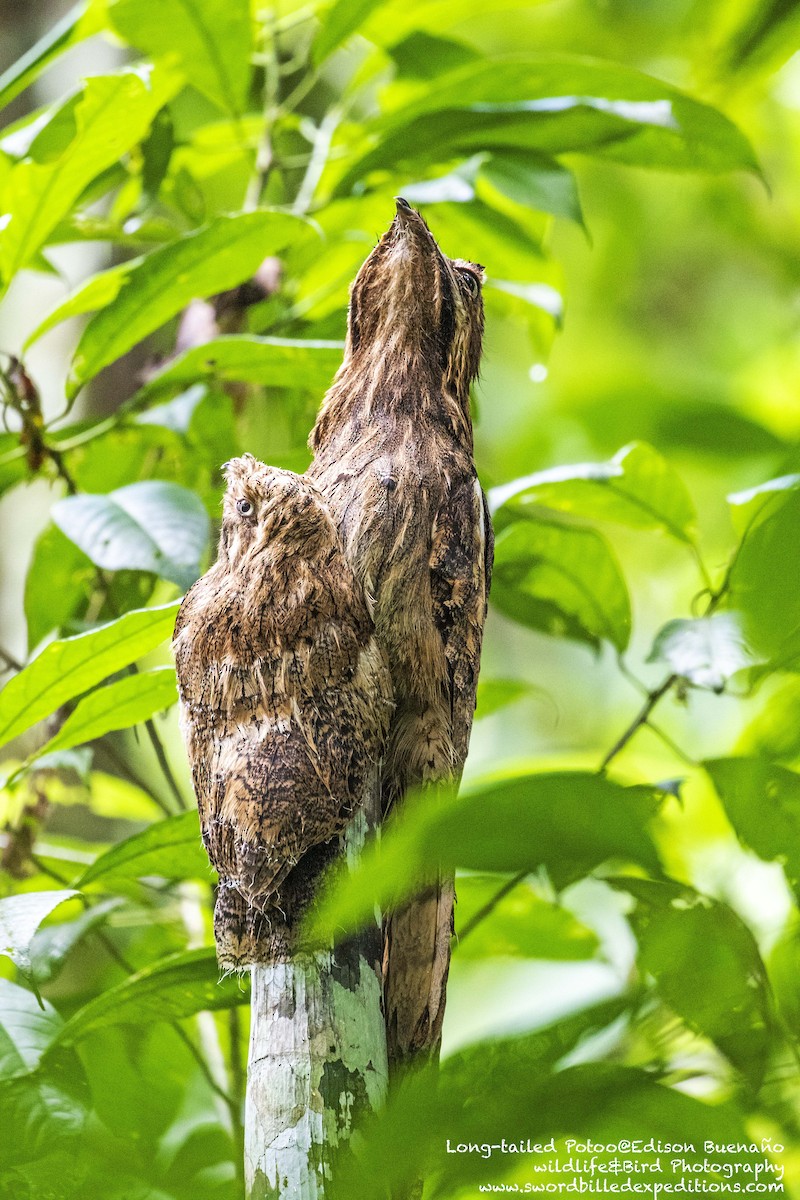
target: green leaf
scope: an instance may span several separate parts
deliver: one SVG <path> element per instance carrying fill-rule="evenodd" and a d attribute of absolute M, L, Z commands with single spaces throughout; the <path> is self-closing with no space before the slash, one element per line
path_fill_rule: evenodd
<path fill-rule="evenodd" d="M 221 383 L 234 382 L 249 382 L 269 387 L 294 389 L 320 393 L 327 389 L 342 360 L 344 344 L 337 341 L 317 341 L 298 339 L 257 337 L 252 335 L 232 335 L 218 338 L 184 352 L 149 380 L 134 397 L 134 404 L 170 389 L 182 388 L 204 379 L 211 379 Z"/>
<path fill-rule="evenodd" d="M 149 0 L 114 0 L 108 12 L 112 25 L 125 40 L 152 58 L 166 57 L 170 61 L 175 60 L 188 81 L 203 94 L 229 112 L 242 113 L 246 107 L 250 83 L 250 63 L 253 50 L 252 26 L 249 0 L 163 0 L 156 6 Z"/>
<path fill-rule="evenodd" d="M 572 172 L 555 160 L 542 155 L 509 152 L 492 154 L 481 166 L 478 175 L 478 194 L 490 201 L 492 189 L 516 203 L 538 211 L 568 218 L 583 226 L 584 222 L 576 181 Z M 488 185 L 488 195 L 482 185 Z"/>
<path fill-rule="evenodd" d="M 0 745 L 4 744 L 52 713 L 67 701 L 89 690 L 104 679 L 148 653 L 171 635 L 178 609 L 178 601 L 158 607 L 131 611 L 118 619 L 89 632 L 52 642 L 21 672 L 12 678 L 0 692 Z"/>
<path fill-rule="evenodd" d="M 662 998 L 694 1031 L 710 1038 L 756 1086 L 761 1082 L 773 1023 L 766 974 L 753 934 L 730 907 L 677 883 L 625 878 L 610 881 L 634 897 L 637 906 L 631 918 L 640 948 L 640 966 L 653 975 Z"/>
<path fill-rule="evenodd" d="M 28 469 L 24 450 L 21 449 L 18 435 L 10 433 L 0 434 L 0 496 L 26 478 L 28 474 Z"/>
<path fill-rule="evenodd" d="M 438 1087 L 432 1073 L 418 1072 L 393 1091 L 386 1106 L 348 1147 L 353 1159 L 337 1169 L 331 1200 L 382 1200 L 386 1194 L 407 1195 L 417 1177 L 426 1176 L 426 1195 L 442 1200 L 499 1188 L 524 1189 L 523 1182 L 497 1183 L 513 1168 L 512 1181 L 533 1179 L 535 1188 L 579 1191 L 577 1184 L 586 1174 L 564 1168 L 570 1155 L 558 1155 L 563 1167 L 557 1182 L 552 1182 L 546 1150 L 483 1153 L 503 1144 L 546 1144 L 552 1137 L 560 1148 L 567 1137 L 596 1143 L 596 1172 L 619 1174 L 620 1156 L 615 1147 L 621 1140 L 641 1142 L 635 1157 L 641 1171 L 646 1163 L 660 1179 L 664 1157 L 644 1149 L 652 1138 L 691 1146 L 681 1155 L 695 1174 L 708 1169 L 698 1132 L 717 1143 L 752 1142 L 741 1115 L 728 1103 L 707 1104 L 667 1086 L 646 1070 L 605 1062 L 568 1066 L 554 1072 L 555 1064 L 587 1039 L 626 1015 L 633 998 L 623 997 L 568 1016 L 545 1028 L 520 1035 L 481 1041 L 454 1052 L 441 1063 Z M 525 1132 L 509 1136 L 509 1131 L 519 1129 L 519 1114 L 525 1113 Z M 459 1145 L 478 1147 L 473 1153 L 453 1151 Z M 585 1158 L 579 1147 L 571 1157 Z M 764 1161 L 755 1154 L 749 1161 Z"/>
<path fill-rule="evenodd" d="M 707 761 L 703 764 L 711 779 L 739 840 L 766 862 L 778 861 L 783 865 L 788 880 L 796 895 L 800 896 L 800 775 L 786 768 L 759 758 L 729 757 Z"/>
<path fill-rule="evenodd" d="M 550 634 L 585 642 L 594 648 L 605 639 L 622 651 L 626 646 L 630 635 L 631 615 L 627 588 L 617 561 L 605 540 L 595 531 L 556 521 L 527 519 L 517 521 L 500 533 L 496 541 L 492 601 L 503 613 L 528 626 Z"/>
<path fill-rule="evenodd" d="M 105 923 L 108 918 L 123 902 L 120 898 L 114 897 L 94 905 L 73 920 L 61 921 L 38 929 L 30 944 L 31 976 L 38 987 L 49 981 L 60 972 L 72 950 L 93 930 Z"/>
<path fill-rule="evenodd" d="M 310 939 L 324 944 L 329 937 L 352 930 L 371 917 L 376 902 L 384 909 L 414 891 L 423 877 L 440 869 L 465 868 L 473 871 L 530 872 L 544 864 L 559 888 L 565 886 L 609 860 L 636 862 L 658 873 L 658 859 L 646 826 L 656 809 L 655 797 L 648 789 L 626 788 L 602 776 L 580 772 L 555 772 L 544 774 L 513 774 L 480 780 L 457 797 L 423 794 L 406 800 L 403 808 L 384 828 L 380 842 L 369 845 L 352 874 L 335 874 L 310 922 Z"/>
<path fill-rule="evenodd" d="M 478 720 L 491 715 L 508 705 L 513 703 L 527 695 L 533 690 L 532 685 L 523 680 L 513 679 L 479 679 L 477 694 L 476 712 L 475 716 Z"/>
<path fill-rule="evenodd" d="M 143 260 L 139 258 L 116 265 L 92 277 L 69 294 L 65 300 L 46 316 L 27 338 L 24 344 L 24 349 L 28 349 L 35 341 L 64 320 L 103 308 L 115 299 L 132 269 Z"/>
<path fill-rule="evenodd" d="M 198 816 L 195 810 L 158 821 L 145 830 L 118 843 L 102 854 L 81 874 L 78 884 L 81 888 L 100 879 L 134 879 L 150 876 L 181 879 L 192 878 L 208 881 L 211 877 L 211 869 L 201 841 Z"/>
<path fill-rule="evenodd" d="M 201 229 L 188 233 L 131 264 L 123 276 L 116 296 L 90 320 L 81 337 L 74 355 L 66 393 L 71 400 L 87 381 L 168 320 L 193 299 L 208 296 L 235 286 L 254 274 L 265 257 L 276 254 L 310 228 L 299 218 L 277 212 L 258 211 L 219 217 Z M 119 281 L 118 271 L 112 282 L 116 286 Z"/>
<path fill-rule="evenodd" d="M 800 652 L 800 556 L 796 553 L 800 540 L 800 490 L 782 490 L 764 517 L 756 520 L 742 541 L 729 575 L 728 607 L 742 613 L 745 636 L 755 652 L 765 658 L 792 665 Z"/>
<path fill-rule="evenodd" d="M 194 493 L 177 484 L 155 480 L 144 480 L 115 490 L 106 495 L 80 494 L 66 497 L 52 507 L 52 517 L 56 524 L 97 566 L 110 571 L 126 569 L 147 571 L 187 589 L 199 576 L 201 560 L 208 546 L 210 522 L 203 504 Z"/>
<path fill-rule="evenodd" d="M 352 34 L 357 31 L 374 9 L 380 6 L 385 0 L 334 0 L 321 15 L 322 22 L 312 47 L 313 63 L 318 66 Z"/>
<path fill-rule="evenodd" d="M 143 138 L 155 114 L 178 87 L 175 76 L 138 66 L 113 75 L 87 78 L 80 93 L 66 102 L 38 134 L 24 160 L 15 165 L 9 175 L 2 198 L 6 215 L 0 247 L 0 274 L 7 285 L 16 272 L 30 262 L 56 224 L 63 218 L 90 182 L 118 161 L 122 155 Z"/>
<path fill-rule="evenodd" d="M 95 568 L 82 552 L 55 526 L 49 525 L 37 539 L 26 576 L 24 604 L 28 635 L 28 647 L 32 651 L 52 629 L 61 630 L 89 600 L 96 578 Z"/>
<path fill-rule="evenodd" d="M 33 47 L 14 62 L 0 77 L 0 109 L 9 104 L 28 87 L 62 54 L 73 46 L 91 36 L 102 28 L 103 18 L 101 5 L 91 0 L 87 0 L 74 6 L 39 39 Z"/>
<path fill-rule="evenodd" d="M 549 469 L 492 489 L 489 495 L 490 507 L 494 513 L 507 506 L 511 511 L 523 510 L 526 505 L 538 505 L 583 517 L 612 520 L 635 528 L 646 529 L 663 528 L 678 540 L 688 543 L 697 517 L 691 499 L 680 477 L 661 455 L 646 443 L 638 442 L 624 447 L 607 463 L 586 463 Z"/>
<path fill-rule="evenodd" d="M 599 946 L 597 936 L 566 910 L 541 898 L 529 883 L 523 881 L 493 907 L 491 913 L 472 928 L 468 928 L 473 918 L 494 898 L 504 881 L 501 876 L 473 874 L 459 876 L 457 882 L 456 937 L 454 950 L 459 960 L 483 960 L 494 957 L 521 957 L 560 961 L 584 960 L 592 957 Z"/>
<path fill-rule="evenodd" d="M 242 979 L 230 976 L 221 979 L 214 951 L 210 949 L 196 949 L 172 955 L 142 970 L 98 996 L 76 1012 L 64 1026 L 57 1038 L 56 1045 L 72 1045 L 99 1029 L 122 1024 L 148 1025 L 152 1022 L 179 1020 L 202 1011 L 218 1011 L 249 1002 L 249 989 Z"/>
<path fill-rule="evenodd" d="M 30 975 L 31 967 L 30 948 L 34 935 L 41 924 L 57 906 L 79 894 L 73 890 L 55 890 L 42 892 L 25 892 L 0 899 L 0 953 L 10 958 L 21 971 Z"/>
<path fill-rule="evenodd" d="M 92 692 L 81 700 L 56 734 L 37 751 L 35 757 L 76 746 L 101 737 L 112 731 L 129 728 L 145 721 L 174 704 L 178 698 L 174 668 L 165 667 L 125 677 Z"/>
<path fill-rule="evenodd" d="M 668 622 L 658 633 L 647 661 L 667 663 L 674 674 L 693 686 L 721 693 L 727 681 L 739 671 L 754 664 L 754 656 L 748 651 L 738 614 L 717 612 L 707 617 L 692 619 L 678 619 Z"/>
<path fill-rule="evenodd" d="M 774 512 L 786 500 L 786 493 L 800 488 L 800 474 L 794 473 L 771 479 L 761 484 L 739 492 L 729 494 L 727 499 L 731 509 L 731 518 L 737 533 L 741 536 L 755 523 Z"/>
<path fill-rule="evenodd" d="M 800 680 L 796 676 L 786 679 L 771 691 L 765 704 L 744 728 L 736 744 L 737 753 L 751 755 L 770 760 L 794 761 L 800 757 Z"/>
<path fill-rule="evenodd" d="M 5 1081 L 28 1074 L 37 1068 L 45 1051 L 62 1028 L 63 1021 L 53 1006 L 47 1001 L 38 1002 L 36 996 L 29 990 L 19 986 L 4 978 L 0 978 L 0 1079 Z"/>
<path fill-rule="evenodd" d="M 574 57 L 517 55 L 500 58 L 482 58 L 419 86 L 410 96 L 407 83 L 385 94 L 385 104 L 396 109 L 367 127 L 377 145 L 345 173 L 338 190 L 345 192 L 375 169 L 441 161 L 459 154 L 522 148 L 550 155 L 578 151 L 642 166 L 723 171 L 740 168 L 759 170 L 751 145 L 737 127 L 716 109 L 696 101 L 659 80 L 615 64 Z"/>

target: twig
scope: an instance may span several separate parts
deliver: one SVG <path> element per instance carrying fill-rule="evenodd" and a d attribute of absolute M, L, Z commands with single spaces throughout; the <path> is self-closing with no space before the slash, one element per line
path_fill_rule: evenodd
<path fill-rule="evenodd" d="M 23 670 L 23 664 L 1 646 L 0 647 L 0 657 L 5 663 L 7 669 L 19 672 Z"/>
<path fill-rule="evenodd" d="M 459 944 L 487 917 L 491 914 L 501 901 L 522 882 L 531 872 L 527 870 L 523 870 L 506 882 L 470 919 L 458 933 L 458 940 Z"/>
<path fill-rule="evenodd" d="M 136 774 L 122 755 L 118 753 L 114 747 L 104 739 L 99 744 L 99 748 L 111 761 L 118 770 L 132 783 L 150 797 L 166 817 L 173 815 L 172 809 Z"/>
<path fill-rule="evenodd" d="M 602 774 L 610 764 L 626 746 L 631 739 L 641 727 L 648 723 L 648 718 L 659 701 L 672 687 L 677 682 L 678 676 L 674 673 L 670 673 L 659 686 L 649 693 L 643 706 L 638 714 L 614 744 L 605 756 L 599 769 Z"/>
<path fill-rule="evenodd" d="M 174 776 L 166 755 L 163 744 L 152 720 L 148 719 L 145 723 L 145 727 L 156 757 L 165 779 L 181 811 L 186 811 L 189 807 Z"/>

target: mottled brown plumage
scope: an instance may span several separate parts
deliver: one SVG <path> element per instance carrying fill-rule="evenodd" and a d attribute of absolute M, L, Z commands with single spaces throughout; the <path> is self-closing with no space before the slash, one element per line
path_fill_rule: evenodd
<path fill-rule="evenodd" d="M 340 538 L 324 500 L 312 482 L 291 472 L 270 468 L 247 455 L 226 464 L 227 487 L 217 563 L 188 591 L 179 611 L 174 638 L 183 727 L 200 815 L 203 841 L 220 878 L 214 928 L 220 964 L 232 968 L 290 957 L 298 919 L 312 894 L 319 871 L 336 851 L 335 841 L 358 805 L 383 746 L 391 708 L 391 685 L 363 590 L 344 556 Z"/>
<path fill-rule="evenodd" d="M 473 715 L 492 558 L 492 532 L 473 459 L 469 388 L 479 369 L 483 328 L 482 267 L 443 256 L 422 218 L 399 198 L 395 220 L 359 272 L 352 288 L 345 359 L 323 403 L 310 443 L 316 457 L 308 473 L 321 490 L 339 522 L 347 556 L 375 604 L 376 633 L 390 664 L 396 707 L 392 717 L 383 768 L 384 805 L 387 810 L 412 786 L 458 780 L 466 757 Z M 396 1064 L 439 1051 L 453 918 L 453 880 L 441 876 L 413 902 L 389 916 L 385 924 L 384 999 L 390 1060 Z"/>

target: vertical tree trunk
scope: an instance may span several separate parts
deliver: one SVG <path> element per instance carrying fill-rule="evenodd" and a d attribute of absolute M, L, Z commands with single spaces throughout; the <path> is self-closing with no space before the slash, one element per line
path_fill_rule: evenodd
<path fill-rule="evenodd" d="M 348 1139 L 359 1114 L 376 1108 L 384 1101 L 387 1084 L 386 1046 L 380 985 L 381 935 L 377 925 L 324 953 L 300 954 L 290 962 L 252 966 L 251 1032 L 245 1119 L 245 1172 L 247 1200 L 317 1200 L 325 1196 L 333 1155 Z M 343 840 L 343 849 L 351 863 L 358 857 L 368 829 L 377 825 L 380 808 L 377 772 L 364 807 L 356 814 Z"/>

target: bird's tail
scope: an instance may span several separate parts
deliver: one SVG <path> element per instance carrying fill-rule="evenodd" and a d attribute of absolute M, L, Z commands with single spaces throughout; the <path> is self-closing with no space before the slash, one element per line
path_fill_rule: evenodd
<path fill-rule="evenodd" d="M 219 966 L 226 971 L 240 971 L 252 964 L 266 961 L 266 949 L 269 939 L 270 917 L 250 904 L 236 887 L 229 883 L 220 881 L 214 911 L 214 932 Z"/>
<path fill-rule="evenodd" d="M 386 916 L 384 923 L 384 1005 L 390 1070 L 396 1073 L 405 1067 L 438 1057 L 444 1016 L 455 898 L 453 876 L 441 875 L 412 900 Z"/>

